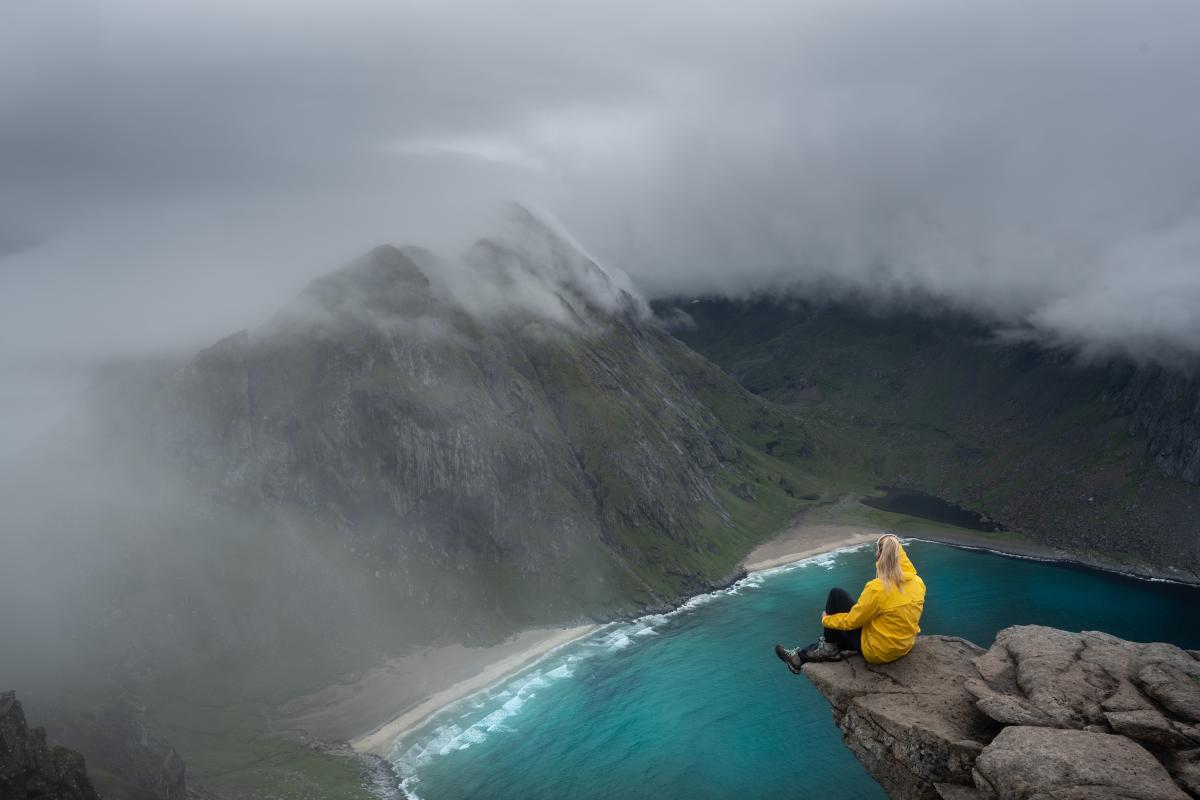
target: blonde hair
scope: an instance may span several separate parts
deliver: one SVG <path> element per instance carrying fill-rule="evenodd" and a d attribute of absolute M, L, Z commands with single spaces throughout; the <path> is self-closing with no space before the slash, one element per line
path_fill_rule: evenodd
<path fill-rule="evenodd" d="M 876 553 L 876 575 L 885 588 L 897 588 L 903 580 L 899 562 L 900 546 L 899 540 L 895 535 L 885 534 L 877 540 Z"/>

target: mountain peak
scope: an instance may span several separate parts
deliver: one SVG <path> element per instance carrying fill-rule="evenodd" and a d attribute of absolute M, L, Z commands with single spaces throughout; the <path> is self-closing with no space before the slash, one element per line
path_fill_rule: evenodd
<path fill-rule="evenodd" d="M 374 248 L 368 253 L 328 277 L 333 279 L 342 278 L 331 283 L 352 282 L 363 290 L 385 294 L 397 293 L 417 293 L 428 292 L 430 281 L 411 255 L 403 250 L 392 245 L 382 245 Z M 325 279 L 318 279 L 315 284 Z"/>
<path fill-rule="evenodd" d="M 508 299 L 559 316 L 588 318 L 597 315 L 630 315 L 639 319 L 650 315 L 648 306 L 637 292 L 628 276 L 618 268 L 601 266 L 565 228 L 550 216 L 536 213 L 523 206 L 514 203 L 503 216 L 497 231 L 477 242 L 464 257 L 464 261 Z"/>
<path fill-rule="evenodd" d="M 384 319 L 417 317 L 426 314 L 435 303 L 430 290 L 430 279 L 418 265 L 411 254 L 391 245 L 381 245 L 336 271 L 313 280 L 301 293 L 276 319 L 275 323 L 329 322 L 342 323 Z"/>

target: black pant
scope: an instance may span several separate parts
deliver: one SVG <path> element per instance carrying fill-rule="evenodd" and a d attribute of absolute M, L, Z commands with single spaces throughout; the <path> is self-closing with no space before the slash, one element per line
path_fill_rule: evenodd
<path fill-rule="evenodd" d="M 824 628 L 824 640 L 835 644 L 843 651 L 849 651 L 861 652 L 861 628 L 850 630 L 837 630 L 829 628 Z M 825 608 L 826 614 L 844 613 L 850 611 L 855 602 L 849 593 L 838 586 L 829 591 Z"/>

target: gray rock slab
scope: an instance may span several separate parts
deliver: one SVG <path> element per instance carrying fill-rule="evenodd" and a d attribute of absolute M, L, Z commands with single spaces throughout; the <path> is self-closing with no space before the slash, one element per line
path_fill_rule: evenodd
<path fill-rule="evenodd" d="M 993 792 L 1002 800 L 1025 800 L 1036 797 L 1119 797 L 1134 800 L 1187 800 L 1187 796 L 1176 784 L 1167 771 L 1146 749 L 1127 737 L 1083 731 L 1024 726 L 1011 726 L 1003 729 L 983 751 L 975 763 L 975 774 L 979 790 Z"/>

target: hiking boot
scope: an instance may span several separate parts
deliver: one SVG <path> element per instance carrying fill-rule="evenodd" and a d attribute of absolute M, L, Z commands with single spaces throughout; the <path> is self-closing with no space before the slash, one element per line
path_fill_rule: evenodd
<path fill-rule="evenodd" d="M 820 662 L 837 661 L 841 660 L 841 653 L 840 649 L 836 644 L 826 641 L 822 635 L 816 643 L 805 650 L 802 656 L 804 662 Z"/>
<path fill-rule="evenodd" d="M 801 667 L 804 662 L 803 649 L 799 647 L 790 649 L 786 649 L 781 645 L 777 644 L 775 647 L 775 653 L 788 667 L 793 674 L 801 674 Z"/>

